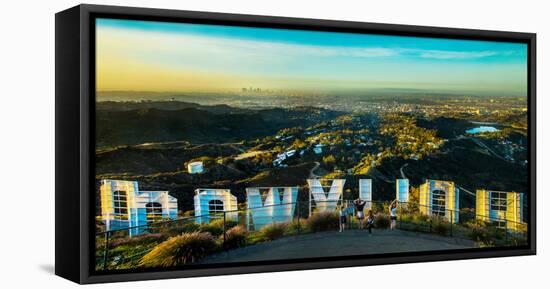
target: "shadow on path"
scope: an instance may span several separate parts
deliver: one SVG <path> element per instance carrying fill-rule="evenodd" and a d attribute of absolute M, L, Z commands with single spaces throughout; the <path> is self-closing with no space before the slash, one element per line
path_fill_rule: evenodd
<path fill-rule="evenodd" d="M 285 259 L 298 259 L 320 257 L 345 256 L 389 253 L 463 249 L 476 247 L 473 241 L 398 230 L 391 231 L 387 230 L 374 230 L 371 236 L 365 231 L 352 230 L 341 233 L 332 231 L 294 236 L 224 252 L 207 257 L 202 263 L 216 263 L 239 262 Z"/>

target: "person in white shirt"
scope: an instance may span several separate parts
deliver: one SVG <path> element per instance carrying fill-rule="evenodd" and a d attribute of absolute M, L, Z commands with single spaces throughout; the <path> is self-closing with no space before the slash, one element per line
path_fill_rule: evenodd
<path fill-rule="evenodd" d="M 341 208 L 340 206 L 339 214 L 340 218 L 339 219 L 339 232 L 343 232 L 345 229 L 346 224 L 347 222 L 348 208 L 346 204 L 342 204 Z"/>
<path fill-rule="evenodd" d="M 389 209 L 391 222 L 390 226 L 390 230 L 394 230 L 396 228 L 397 214 L 397 200 L 395 200 L 391 202 L 388 209 Z"/>

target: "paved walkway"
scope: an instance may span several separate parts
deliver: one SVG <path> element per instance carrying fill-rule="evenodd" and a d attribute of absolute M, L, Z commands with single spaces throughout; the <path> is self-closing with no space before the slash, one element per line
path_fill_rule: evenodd
<path fill-rule="evenodd" d="M 360 255 L 401 252 L 464 249 L 474 247 L 474 242 L 467 240 L 403 231 L 375 230 L 371 236 L 365 231 L 350 230 L 342 233 L 336 232 L 326 232 L 289 237 L 233 250 L 209 256 L 202 263 L 219 263 L 285 259 L 297 259 L 319 257 Z"/>

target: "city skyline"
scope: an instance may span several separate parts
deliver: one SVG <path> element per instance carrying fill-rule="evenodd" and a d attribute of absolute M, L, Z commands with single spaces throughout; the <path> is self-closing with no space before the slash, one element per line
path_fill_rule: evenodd
<path fill-rule="evenodd" d="M 297 90 L 318 92 L 393 89 L 421 90 L 479 95 L 527 96 L 527 45 L 514 43 L 343 33 L 262 28 L 107 19 L 97 19 L 96 28 L 97 91 L 138 91 L 171 92 L 239 90 L 243 87 L 260 87 L 268 89 Z"/>

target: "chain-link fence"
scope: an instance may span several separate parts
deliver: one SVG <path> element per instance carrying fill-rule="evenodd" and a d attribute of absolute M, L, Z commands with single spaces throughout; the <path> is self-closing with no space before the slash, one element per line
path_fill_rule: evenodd
<path fill-rule="evenodd" d="M 480 246 L 515 246 L 527 244 L 527 224 L 492 218 L 475 214 L 475 212 L 463 210 L 449 210 L 421 205 L 416 203 L 398 203 L 393 211 L 390 202 L 367 202 L 357 205 L 351 200 L 338 199 L 334 201 L 322 201 L 333 203 L 329 205 L 312 205 L 310 201 L 302 201 L 220 212 L 206 215 L 185 217 L 174 220 L 157 221 L 146 225 L 100 232 L 96 234 L 95 244 L 96 252 L 96 270 L 103 270 L 132 268 L 138 265 L 141 258 L 159 244 L 171 237 L 194 232 L 208 232 L 217 238 L 222 244 L 226 242 L 227 231 L 236 226 L 242 226 L 249 232 L 260 232 L 264 228 L 276 224 L 285 224 L 293 229 L 292 234 L 314 233 L 319 230 L 338 230 L 341 222 L 345 219 L 347 231 L 359 229 L 364 219 L 357 218 L 358 208 L 363 207 L 363 216 L 374 216 L 372 224 L 375 229 L 394 229 L 418 232 L 456 238 L 472 239 Z"/>

